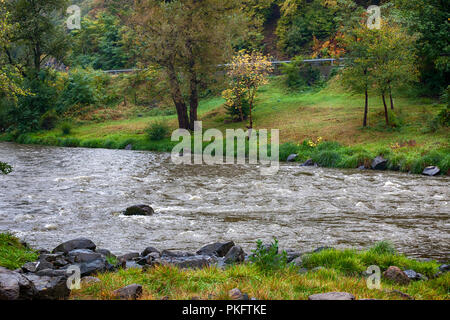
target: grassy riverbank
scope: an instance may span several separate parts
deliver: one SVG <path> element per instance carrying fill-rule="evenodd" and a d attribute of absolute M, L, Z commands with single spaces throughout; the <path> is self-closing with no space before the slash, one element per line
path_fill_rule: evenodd
<path fill-rule="evenodd" d="M 391 121 L 396 127 L 385 128 L 382 101 L 377 97 L 370 100 L 369 127 L 362 129 L 363 97 L 351 95 L 340 88 L 332 80 L 326 88 L 303 92 L 288 91 L 282 84 L 282 78 L 273 78 L 270 84 L 260 90 L 254 113 L 255 129 L 280 129 L 280 160 L 285 160 L 289 154 L 295 153 L 299 154 L 297 161 L 304 161 L 310 158 L 324 167 L 355 168 L 361 165 L 368 165 L 375 156 L 381 155 L 389 160 L 389 169 L 417 173 L 421 173 L 424 167 L 431 165 L 438 165 L 444 174 L 450 171 L 450 129 L 446 127 L 431 128 L 434 120 L 443 107 L 431 99 L 399 97 L 395 99 L 396 111 L 391 113 Z M 101 110 L 94 110 L 90 116 L 83 115 L 83 119 L 74 119 L 74 124 L 70 133 L 64 134 L 58 129 L 20 135 L 4 134 L 0 139 L 22 143 L 64 146 L 69 147 L 84 147 L 122 149 L 130 143 L 135 150 L 170 151 L 176 143 L 171 142 L 169 138 L 159 141 L 150 141 L 145 132 L 146 127 L 153 122 L 163 120 L 173 129 L 177 129 L 176 115 L 166 115 L 162 112 L 139 110 L 118 106 Z M 244 128 L 244 123 L 227 123 L 222 98 L 215 97 L 202 100 L 199 109 L 199 116 L 204 128 L 217 128 L 223 132 L 228 128 Z M 324 141 L 316 146 L 318 140 Z"/>
<path fill-rule="evenodd" d="M 96 299 L 106 300 L 115 299 L 113 291 L 128 285 L 136 283 L 143 286 L 143 296 L 139 299 L 174 299 L 178 300 L 193 299 L 230 299 L 228 292 L 234 288 L 238 288 L 249 296 L 262 300 L 291 300 L 306 299 L 312 294 L 336 291 L 352 293 L 357 299 L 425 299 L 450 300 L 450 272 L 435 277 L 440 264 L 434 261 L 417 261 L 398 254 L 388 243 L 382 242 L 365 251 L 328 249 L 302 256 L 302 266 L 295 266 L 281 262 L 281 255 L 264 253 L 264 257 L 254 263 L 231 265 L 223 269 L 212 267 L 201 269 L 181 269 L 171 266 L 156 266 L 144 270 L 133 268 L 98 274 L 100 282 L 83 285 L 81 289 L 72 291 L 70 298 L 75 300 Z M 362 274 L 371 265 L 378 265 L 382 272 L 390 266 L 397 266 L 403 270 L 412 269 L 431 279 L 430 280 L 412 281 L 406 285 L 400 285 L 382 277 L 380 289 L 368 289 L 366 278 Z M 0 234 L 0 266 L 12 269 L 18 268 L 26 262 L 36 260 L 37 256 L 34 251 L 20 243 L 18 239 L 8 234 Z"/>
<path fill-rule="evenodd" d="M 141 299 L 156 300 L 160 299 L 187 300 L 191 299 L 214 300 L 229 300 L 228 291 L 234 288 L 238 288 L 244 293 L 259 300 L 302 300 L 307 299 L 309 295 L 327 292 L 347 292 L 352 294 L 358 299 L 371 299 L 396 300 L 407 299 L 398 292 L 399 291 L 408 295 L 417 300 L 446 300 L 450 298 L 450 274 L 448 273 L 436 279 L 425 281 L 412 282 L 408 285 L 398 285 L 382 280 L 381 288 L 372 290 L 367 287 L 366 279 L 362 277 L 346 275 L 339 271 L 332 268 L 326 268 L 301 274 L 296 269 L 286 269 L 271 273 L 264 273 L 254 266 L 245 264 L 233 266 L 223 270 L 212 268 L 197 270 L 181 270 L 174 267 L 156 267 L 144 272 L 138 269 L 121 270 L 114 273 L 106 273 L 98 276 L 101 282 L 88 285 L 72 292 L 71 299 L 114 299 L 113 291 L 120 288 L 134 283 L 141 284 L 144 292 Z"/>

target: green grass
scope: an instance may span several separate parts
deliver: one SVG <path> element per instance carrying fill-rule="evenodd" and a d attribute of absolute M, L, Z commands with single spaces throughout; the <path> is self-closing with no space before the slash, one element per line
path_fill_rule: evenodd
<path fill-rule="evenodd" d="M 398 290 L 411 296 L 416 299 L 439 300 L 449 299 L 450 272 L 438 278 L 426 281 L 412 282 L 408 285 L 397 285 L 382 279 L 380 289 L 371 290 L 367 286 L 365 278 L 358 276 L 351 276 L 331 268 L 324 268 L 317 271 L 301 274 L 294 268 L 287 268 L 269 273 L 262 272 L 256 265 L 247 264 L 230 266 L 224 270 L 213 267 L 197 270 L 182 270 L 174 267 L 160 266 L 144 271 L 137 269 L 120 270 L 113 273 L 106 273 L 98 275 L 101 282 L 84 286 L 79 290 L 72 291 L 71 298 L 75 300 L 96 299 L 106 300 L 114 299 L 113 291 L 124 286 L 135 283 L 142 285 L 144 290 L 141 300 L 156 300 L 160 299 L 187 300 L 195 298 L 206 300 L 229 300 L 228 291 L 234 288 L 238 288 L 243 292 L 260 300 L 304 300 L 313 294 L 336 291 L 352 293 L 358 299 L 372 299 L 395 300 L 402 299 L 400 295 L 394 293 L 393 290 Z"/>
<path fill-rule="evenodd" d="M 255 129 L 280 129 L 280 160 L 284 161 L 292 153 L 299 153 L 298 162 L 312 158 L 323 167 L 354 168 L 364 164 L 368 165 L 376 156 L 381 155 L 389 159 L 389 169 L 415 173 L 421 173 L 424 167 L 431 165 L 438 165 L 444 175 L 450 171 L 450 129 L 442 126 L 434 132 L 425 133 L 423 129 L 442 109 L 442 105 L 436 105 L 434 100 L 425 98 L 405 97 L 398 93 L 395 95 L 396 111 L 396 122 L 402 124 L 399 128 L 385 128 L 381 98 L 370 96 L 369 127 L 362 129 L 363 105 L 363 97 L 349 94 L 340 88 L 335 81 L 331 81 L 325 88 L 299 92 L 288 90 L 283 86 L 283 79 L 275 76 L 269 84 L 260 89 L 254 111 Z M 173 131 L 177 126 L 176 115 L 165 112 L 157 112 L 153 111 L 137 116 L 128 115 L 123 119 L 98 121 L 78 121 L 78 125 L 74 125 L 69 134 L 65 135 L 58 129 L 15 136 L 8 134 L 0 135 L 0 140 L 16 141 L 21 143 L 51 145 L 70 147 L 83 147 L 121 149 L 131 143 L 134 150 L 147 150 L 164 152 L 171 151 L 176 143 L 167 138 L 157 141 L 150 141 L 145 129 L 152 123 L 165 122 Z M 201 100 L 199 108 L 199 120 L 203 121 L 203 129 L 216 128 L 223 132 L 227 129 L 245 128 L 246 123 L 227 123 L 223 99 L 218 97 Z M 315 139 L 322 137 L 324 143 L 312 148 L 302 142 Z"/>
<path fill-rule="evenodd" d="M 360 274 L 370 266 L 375 265 L 379 266 L 381 270 L 385 270 L 390 266 L 396 266 L 404 270 L 411 269 L 428 277 L 431 277 L 438 272 L 439 265 L 436 261 L 422 262 L 416 261 L 391 251 L 380 251 L 378 246 L 365 251 L 359 251 L 351 249 L 341 250 L 324 250 L 314 254 L 306 255 L 303 260 L 303 263 L 306 268 L 324 267 L 340 271 L 347 275 L 356 275 Z"/>
<path fill-rule="evenodd" d="M 381 242 L 364 251 L 348 250 L 325 250 L 304 256 L 304 263 L 302 267 L 314 268 L 320 266 L 320 269 L 299 273 L 299 267 L 279 263 L 280 255 L 264 249 L 259 245 L 255 252 L 264 253 L 256 258 L 260 263 L 232 265 L 224 269 L 213 267 L 196 270 L 189 270 L 168 266 L 157 266 L 146 270 L 130 269 L 99 274 L 100 282 L 85 286 L 78 290 L 72 292 L 71 299 L 115 299 L 112 291 L 133 283 L 141 284 L 144 289 L 143 300 L 171 299 L 178 300 L 187 300 L 195 298 L 205 300 L 217 299 L 222 300 L 229 300 L 228 291 L 236 287 L 251 297 L 263 300 L 303 300 L 314 294 L 334 291 L 351 293 L 358 299 L 373 299 L 394 300 L 405 299 L 397 293 L 400 291 L 416 299 L 437 300 L 446 300 L 450 298 L 450 272 L 426 281 L 414 281 L 406 285 L 395 284 L 381 277 L 381 289 L 368 289 L 366 278 L 361 274 L 368 266 L 377 265 L 384 271 L 390 266 L 397 266 L 403 269 L 412 269 L 431 277 L 438 271 L 439 264 L 435 261 L 421 262 L 397 254 L 389 242 Z M 275 262 L 277 267 L 273 267 Z"/>
<path fill-rule="evenodd" d="M 26 247 L 15 237 L 10 234 L 6 233 L 0 233 L 0 266 L 7 268 L 12 270 L 20 267 L 27 262 L 34 261 L 38 258 L 37 254 L 31 249 Z"/>

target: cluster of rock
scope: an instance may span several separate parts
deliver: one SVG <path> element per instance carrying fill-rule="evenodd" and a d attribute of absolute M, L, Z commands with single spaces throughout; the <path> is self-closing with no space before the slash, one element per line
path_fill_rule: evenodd
<path fill-rule="evenodd" d="M 149 268 L 159 265 L 169 265 L 181 268 L 202 268 L 215 265 L 221 269 L 227 265 L 241 263 L 251 260 L 241 247 L 237 245 L 232 241 L 212 243 L 204 246 L 194 253 L 165 250 L 160 251 L 153 247 L 147 247 L 141 252 L 132 252 L 118 256 L 113 255 L 109 250 L 98 248 L 93 241 L 85 238 L 78 238 L 60 244 L 50 252 L 46 250 L 39 250 L 38 261 L 26 263 L 19 269 L 13 271 L 0 267 L 0 300 L 57 299 L 66 299 L 70 296 L 69 281 L 73 274 L 73 269 L 79 270 L 82 285 L 90 284 L 101 281 L 93 275 L 108 271 L 114 271 L 120 268 L 140 268 L 144 271 Z M 391 266 L 382 274 L 385 278 L 401 284 L 406 284 L 414 280 L 428 280 L 425 276 L 412 270 L 402 270 L 397 267 Z M 133 284 L 114 291 L 116 297 L 122 299 L 137 299 L 143 294 L 142 286 L 138 284 Z M 309 270 L 303 267 L 303 257 L 305 253 L 286 249 L 287 257 L 287 262 L 299 268 L 299 273 L 314 272 L 324 267 L 319 267 Z M 308 297 L 312 300 L 355 300 L 351 294 L 334 292 Z M 249 300 L 248 295 L 234 289 L 229 293 L 232 300 Z M 441 265 L 439 274 L 450 271 L 450 265 Z M 332 248 L 326 247 L 321 247 L 311 252 L 317 252 Z M 272 245 L 264 245 L 265 250 L 270 250 Z"/>
<path fill-rule="evenodd" d="M 358 169 L 361 170 L 371 169 L 374 170 L 387 170 L 388 160 L 383 158 L 382 156 L 379 156 L 374 159 L 369 167 L 364 166 L 364 165 L 359 167 Z M 439 174 L 440 172 L 440 168 L 436 166 L 430 166 L 425 168 L 422 174 L 424 175 L 431 176 L 435 176 Z M 308 159 L 308 160 L 299 166 L 304 167 L 309 167 L 311 166 L 318 167 L 318 164 L 313 161 L 312 159 Z M 292 154 L 287 157 L 287 162 L 293 162 L 297 159 L 298 155 L 296 154 Z M 397 170 L 399 169 L 398 167 Z"/>
<path fill-rule="evenodd" d="M 83 238 L 79 238 L 61 244 L 50 252 L 46 250 L 39 250 L 39 256 L 38 261 L 27 263 L 17 270 L 12 271 L 4 268 L 0 268 L 0 299 L 12 300 L 21 299 L 66 299 L 70 294 L 70 290 L 67 284 L 67 280 L 73 273 L 70 268 L 75 266 L 79 268 L 81 277 L 86 277 L 101 272 L 114 270 L 115 266 L 111 264 L 107 261 L 107 257 L 112 254 L 107 250 L 101 249 L 97 249 L 95 244 L 91 240 Z"/>

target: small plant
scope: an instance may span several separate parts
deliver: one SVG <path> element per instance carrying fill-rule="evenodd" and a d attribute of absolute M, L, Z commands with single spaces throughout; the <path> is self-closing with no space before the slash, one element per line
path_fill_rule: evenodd
<path fill-rule="evenodd" d="M 72 125 L 68 122 L 63 122 L 60 127 L 62 135 L 68 135 L 70 134 L 72 129 Z"/>
<path fill-rule="evenodd" d="M 393 255 L 397 253 L 396 252 L 394 245 L 389 241 L 381 241 L 379 242 L 378 242 L 369 249 L 369 251 L 378 254 L 389 254 Z"/>
<path fill-rule="evenodd" d="M 8 164 L 0 161 L 0 173 L 5 175 L 11 173 L 12 171 L 12 167 Z"/>
<path fill-rule="evenodd" d="M 271 272 L 283 269 L 287 267 L 287 254 L 284 250 L 280 255 L 278 252 L 279 248 L 278 244 L 278 240 L 275 238 L 273 242 L 268 247 L 263 244 L 261 240 L 257 240 L 257 248 L 254 250 L 252 250 L 252 254 L 249 259 L 253 263 L 263 272 Z"/>
<path fill-rule="evenodd" d="M 154 122 L 147 127 L 146 131 L 148 138 L 152 141 L 159 141 L 165 138 L 169 135 L 170 130 L 169 126 L 165 123 L 161 121 L 156 121 L 158 122 Z"/>

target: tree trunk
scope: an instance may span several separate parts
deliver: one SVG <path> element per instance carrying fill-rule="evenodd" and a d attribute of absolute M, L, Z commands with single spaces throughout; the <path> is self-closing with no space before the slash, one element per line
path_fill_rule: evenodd
<path fill-rule="evenodd" d="M 38 43 L 36 43 L 34 49 L 34 65 L 36 73 L 38 73 L 40 70 L 40 65 L 41 51 L 40 44 Z"/>
<path fill-rule="evenodd" d="M 390 125 L 389 124 L 388 110 L 387 106 L 384 92 L 382 95 L 382 97 L 385 113 L 386 125 Z"/>
<path fill-rule="evenodd" d="M 189 129 L 189 120 L 187 112 L 187 108 L 182 95 L 180 85 L 178 81 L 176 73 L 173 65 L 169 65 L 167 70 L 170 86 L 171 95 L 177 111 L 178 120 L 180 129 Z"/>
<path fill-rule="evenodd" d="M 190 95 L 189 99 L 190 111 L 190 128 L 193 132 L 194 128 L 194 122 L 198 120 L 198 115 L 197 113 L 199 101 L 198 96 L 198 84 L 197 75 L 194 69 L 192 68 L 191 67 L 190 74 Z"/>
<path fill-rule="evenodd" d="M 390 100 L 391 110 L 394 110 L 394 104 L 392 96 L 392 92 L 390 88 L 389 92 Z"/>
<path fill-rule="evenodd" d="M 366 87 L 365 94 L 365 105 L 364 114 L 363 127 L 367 127 L 368 110 L 368 91 Z"/>
<path fill-rule="evenodd" d="M 250 93 L 249 104 L 249 129 L 252 129 L 253 127 L 252 110 L 253 106 L 254 94 L 252 93 Z"/>

